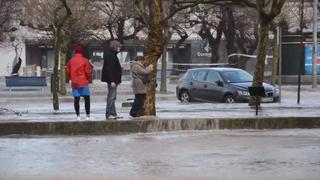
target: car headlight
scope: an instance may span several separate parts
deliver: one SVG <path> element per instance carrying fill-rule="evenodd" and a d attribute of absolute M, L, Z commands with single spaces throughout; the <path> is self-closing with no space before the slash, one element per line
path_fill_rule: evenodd
<path fill-rule="evenodd" d="M 250 96 L 250 95 L 248 91 L 237 91 L 240 96 Z"/>

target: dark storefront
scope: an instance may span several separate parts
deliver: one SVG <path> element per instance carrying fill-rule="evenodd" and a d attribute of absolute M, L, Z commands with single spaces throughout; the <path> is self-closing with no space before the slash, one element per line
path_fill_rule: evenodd
<path fill-rule="evenodd" d="M 187 69 L 191 68 L 191 66 L 185 65 L 181 66 L 174 63 L 183 63 L 187 64 L 192 63 L 210 63 L 210 52 L 204 53 L 201 50 L 200 46 L 204 42 L 201 40 L 187 40 L 182 44 L 178 47 L 174 47 L 177 41 L 172 41 L 168 46 L 167 59 L 167 63 L 168 75 L 177 75 L 183 72 Z M 26 42 L 26 64 L 40 66 L 43 74 L 50 75 L 52 71 L 54 64 L 54 51 L 53 46 L 49 42 L 41 41 L 30 40 Z M 124 47 L 122 52 L 118 54 L 120 60 L 126 74 L 129 70 L 129 61 L 139 55 L 143 55 L 144 41 L 140 40 L 131 40 L 125 42 Z M 84 56 L 90 59 L 94 67 L 94 78 L 96 79 L 100 78 L 101 70 L 103 62 L 103 47 L 99 43 L 95 42 L 88 42 L 85 48 Z M 158 62 L 158 72 L 161 68 L 161 59 Z"/>
<path fill-rule="evenodd" d="M 299 73 L 299 65 L 302 60 L 301 66 L 302 64 L 302 75 L 311 75 L 312 73 L 312 60 L 313 62 L 312 53 L 312 34 L 308 33 L 306 33 L 303 40 L 303 44 L 301 44 L 301 36 L 299 35 L 283 35 L 282 40 L 282 74 L 285 75 L 298 75 Z M 317 62 L 317 74 L 320 74 L 320 63 L 319 59 L 320 53 L 320 44 L 318 43 Z M 319 38 L 318 42 L 320 42 Z"/>
<path fill-rule="evenodd" d="M 282 65 L 281 63 L 282 69 L 282 74 L 285 75 L 298 75 L 299 69 L 299 62 L 304 60 L 304 44 L 301 44 L 300 40 L 301 36 L 297 35 L 283 35 L 282 40 Z M 304 68 L 302 68 L 302 72 L 304 75 Z"/>

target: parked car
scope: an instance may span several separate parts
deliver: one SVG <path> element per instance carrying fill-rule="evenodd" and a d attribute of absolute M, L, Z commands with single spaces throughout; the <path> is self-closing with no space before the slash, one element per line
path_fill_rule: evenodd
<path fill-rule="evenodd" d="M 236 68 L 220 67 L 216 67 L 212 68 L 198 68 L 190 69 L 179 79 L 178 84 L 176 88 L 176 95 L 178 99 L 182 102 L 200 101 L 205 102 L 214 102 L 235 103 L 248 102 L 250 98 L 249 87 L 252 86 L 253 76 L 247 72 L 241 69 Z M 266 83 L 262 83 L 265 90 L 265 96 L 261 98 L 261 102 L 275 102 L 279 101 L 279 92 L 278 88 Z"/>

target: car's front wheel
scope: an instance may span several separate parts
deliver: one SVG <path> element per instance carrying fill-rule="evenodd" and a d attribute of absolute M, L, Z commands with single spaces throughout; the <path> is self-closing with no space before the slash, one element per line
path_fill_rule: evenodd
<path fill-rule="evenodd" d="M 180 101 L 183 103 L 189 103 L 191 101 L 189 93 L 185 90 L 183 90 L 180 94 Z"/>
<path fill-rule="evenodd" d="M 235 99 L 234 96 L 230 95 L 228 95 L 224 98 L 223 102 L 226 103 L 235 103 Z"/>

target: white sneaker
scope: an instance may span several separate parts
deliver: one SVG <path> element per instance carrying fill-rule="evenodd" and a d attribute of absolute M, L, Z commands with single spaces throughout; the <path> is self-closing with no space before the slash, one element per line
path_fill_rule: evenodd
<path fill-rule="evenodd" d="M 116 116 L 111 115 L 106 119 L 116 119 Z"/>
<path fill-rule="evenodd" d="M 77 121 L 80 121 L 81 119 L 81 117 L 79 116 L 77 116 Z"/>
<path fill-rule="evenodd" d="M 110 119 L 120 119 L 124 117 L 117 115 L 115 116 L 111 115 L 107 118 Z"/>
<path fill-rule="evenodd" d="M 84 119 L 87 121 L 95 121 L 95 118 L 90 116 L 88 118 L 88 116 Z"/>
<path fill-rule="evenodd" d="M 117 119 L 122 119 L 124 117 L 122 116 L 118 115 L 114 117 Z"/>

